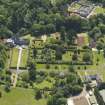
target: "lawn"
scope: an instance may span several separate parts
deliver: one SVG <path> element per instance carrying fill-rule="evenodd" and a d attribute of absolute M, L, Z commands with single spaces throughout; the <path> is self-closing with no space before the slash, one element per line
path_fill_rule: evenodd
<path fill-rule="evenodd" d="M 69 61 L 69 63 L 72 59 L 73 52 L 71 51 L 67 51 L 65 52 L 67 53 L 63 54 L 62 59 L 64 61 Z"/>
<path fill-rule="evenodd" d="M 21 60 L 20 67 L 24 67 L 24 69 L 27 65 L 28 53 L 28 49 L 23 49 L 22 51 L 22 55 Z"/>
<path fill-rule="evenodd" d="M 105 9 L 101 7 L 97 6 L 94 10 L 95 15 L 96 14 L 105 13 Z"/>
<path fill-rule="evenodd" d="M 18 57 L 19 50 L 17 48 L 13 48 L 12 51 L 12 56 L 11 54 L 12 57 L 11 62 L 11 66 L 9 67 L 17 67 Z"/>
<path fill-rule="evenodd" d="M 34 91 L 31 89 L 16 88 L 12 89 L 11 92 L 8 93 L 4 92 L 3 87 L 0 87 L 0 91 L 2 92 L 2 98 L 0 98 L 0 105 L 46 105 L 46 100 L 45 99 L 37 100 L 34 99 Z"/>
<path fill-rule="evenodd" d="M 36 64 L 36 66 L 37 70 L 41 70 L 48 71 L 49 72 L 54 70 L 55 71 L 63 71 L 68 69 L 69 65 L 61 64 L 49 64 L 50 68 L 48 69 L 46 69 L 46 64 Z M 57 67 L 57 68 L 56 69 L 56 67 Z"/>
<path fill-rule="evenodd" d="M 39 89 L 44 89 L 45 87 L 52 88 L 53 86 L 53 84 L 45 80 L 44 81 L 38 84 L 35 84 L 35 88 L 36 87 Z"/>

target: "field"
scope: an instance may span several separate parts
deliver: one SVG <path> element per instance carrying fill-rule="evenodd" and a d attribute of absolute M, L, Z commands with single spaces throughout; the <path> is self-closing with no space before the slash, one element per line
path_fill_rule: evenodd
<path fill-rule="evenodd" d="M 44 71 L 49 72 L 54 70 L 55 71 L 63 71 L 68 69 L 68 65 L 60 64 L 49 64 L 49 69 L 46 69 L 46 64 L 36 64 L 37 69 L 40 71 Z"/>
<path fill-rule="evenodd" d="M 17 48 L 13 48 L 12 51 L 11 58 L 12 56 L 11 63 L 10 67 L 15 67 L 16 69 L 18 60 L 19 53 L 19 49 Z M 27 49 L 23 49 L 22 52 L 21 60 L 20 67 L 21 67 L 25 68 L 27 65 L 28 54 L 28 50 Z"/>
<path fill-rule="evenodd" d="M 93 10 L 94 14 L 96 14 L 105 13 L 105 9 L 101 7 L 97 6 L 94 10 L 94 12 Z"/>
<path fill-rule="evenodd" d="M 28 50 L 27 49 L 23 49 L 22 51 L 22 55 L 21 60 L 20 67 L 24 67 L 24 69 L 27 65 L 28 54 Z"/>
<path fill-rule="evenodd" d="M 17 48 L 13 48 L 12 50 L 12 54 L 11 57 L 12 55 L 11 63 L 10 67 L 17 67 L 18 57 L 19 50 Z"/>
<path fill-rule="evenodd" d="M 37 85 L 35 87 L 39 89 L 43 89 L 47 87 L 50 88 L 54 87 L 53 86 L 53 84 L 45 80 L 42 82 L 34 85 Z"/>
<path fill-rule="evenodd" d="M 2 98 L 0 98 L 0 105 L 46 105 L 46 100 L 45 99 L 37 100 L 34 99 L 34 91 L 31 89 L 16 88 L 11 90 L 12 91 L 8 93 L 4 92 L 3 87 L 0 87 L 0 91 L 2 92 Z"/>

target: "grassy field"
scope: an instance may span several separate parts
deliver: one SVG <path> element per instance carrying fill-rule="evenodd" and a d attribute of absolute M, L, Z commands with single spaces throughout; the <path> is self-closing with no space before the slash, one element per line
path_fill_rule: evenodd
<path fill-rule="evenodd" d="M 101 7 L 97 6 L 94 11 L 95 14 L 105 13 L 105 9 Z"/>
<path fill-rule="evenodd" d="M 11 66 L 9 67 L 16 67 L 17 65 L 18 60 L 18 56 L 19 50 L 17 48 L 13 48 L 13 50 L 11 51 L 13 51 L 11 56 L 12 56 L 11 62 Z"/>
<path fill-rule="evenodd" d="M 16 88 L 11 90 L 11 92 L 7 93 L 4 92 L 3 87 L 0 87 L 0 91 L 2 92 L 2 98 L 0 98 L 0 105 L 46 105 L 46 100 L 45 99 L 37 100 L 34 99 L 34 91 L 30 89 Z"/>
<path fill-rule="evenodd" d="M 63 55 L 62 60 L 65 61 L 71 61 L 72 59 L 73 52 L 68 51 L 64 54 Z"/>
<path fill-rule="evenodd" d="M 23 49 L 22 52 L 21 62 L 20 67 L 26 67 L 27 65 L 28 54 L 28 50 L 27 49 Z"/>
<path fill-rule="evenodd" d="M 51 67 L 48 69 L 46 69 L 46 64 L 36 64 L 36 68 L 39 70 L 44 70 L 49 72 L 50 71 L 54 71 L 52 70 L 58 71 L 67 70 L 68 69 L 68 65 L 64 65 L 63 63 L 63 65 L 59 64 L 60 65 L 56 64 L 52 64 L 48 65 Z M 56 68 L 57 65 L 57 70 Z"/>
<path fill-rule="evenodd" d="M 45 80 L 44 81 L 38 84 L 35 84 L 35 87 L 39 88 L 37 89 L 42 89 L 46 87 L 51 88 L 53 87 L 53 84 Z"/>

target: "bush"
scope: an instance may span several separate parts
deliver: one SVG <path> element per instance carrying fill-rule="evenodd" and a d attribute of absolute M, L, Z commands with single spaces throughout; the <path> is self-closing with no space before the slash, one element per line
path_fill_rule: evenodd
<path fill-rule="evenodd" d="M 28 82 L 29 80 L 29 74 L 26 72 L 25 72 L 21 74 L 22 81 L 24 81 Z"/>
<path fill-rule="evenodd" d="M 0 99 L 2 96 L 2 92 L 0 90 Z"/>
<path fill-rule="evenodd" d="M 40 90 L 38 88 L 35 93 L 35 97 L 38 101 L 41 97 L 42 99 L 42 94 Z"/>
<path fill-rule="evenodd" d="M 46 69 L 50 69 L 50 65 L 48 64 L 46 64 Z"/>
<path fill-rule="evenodd" d="M 10 92 L 10 83 L 6 83 L 5 88 L 4 88 L 6 92 Z"/>

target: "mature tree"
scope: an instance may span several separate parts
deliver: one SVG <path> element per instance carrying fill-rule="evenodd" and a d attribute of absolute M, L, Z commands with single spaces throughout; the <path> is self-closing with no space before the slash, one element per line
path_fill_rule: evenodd
<path fill-rule="evenodd" d="M 102 42 L 98 42 L 96 46 L 96 47 L 98 50 L 102 50 L 103 48 L 103 43 Z"/>
<path fill-rule="evenodd" d="M 83 57 L 83 61 L 86 62 L 90 62 L 92 58 L 91 57 L 90 53 L 84 53 Z"/>
<path fill-rule="evenodd" d="M 10 83 L 8 81 L 5 86 L 5 90 L 6 92 L 10 92 Z"/>
<path fill-rule="evenodd" d="M 5 66 L 6 61 L 8 56 L 7 53 L 5 45 L 1 44 L 0 45 L 0 69 L 3 69 Z"/>
<path fill-rule="evenodd" d="M 36 89 L 35 92 L 35 97 L 37 100 L 41 98 L 42 96 L 42 94 L 40 90 L 38 89 Z"/>
<path fill-rule="evenodd" d="M 0 99 L 2 96 L 2 92 L 0 90 Z"/>
<path fill-rule="evenodd" d="M 30 61 L 28 65 L 29 78 L 30 81 L 35 81 L 36 79 L 36 70 L 35 63 L 32 61 Z"/>

